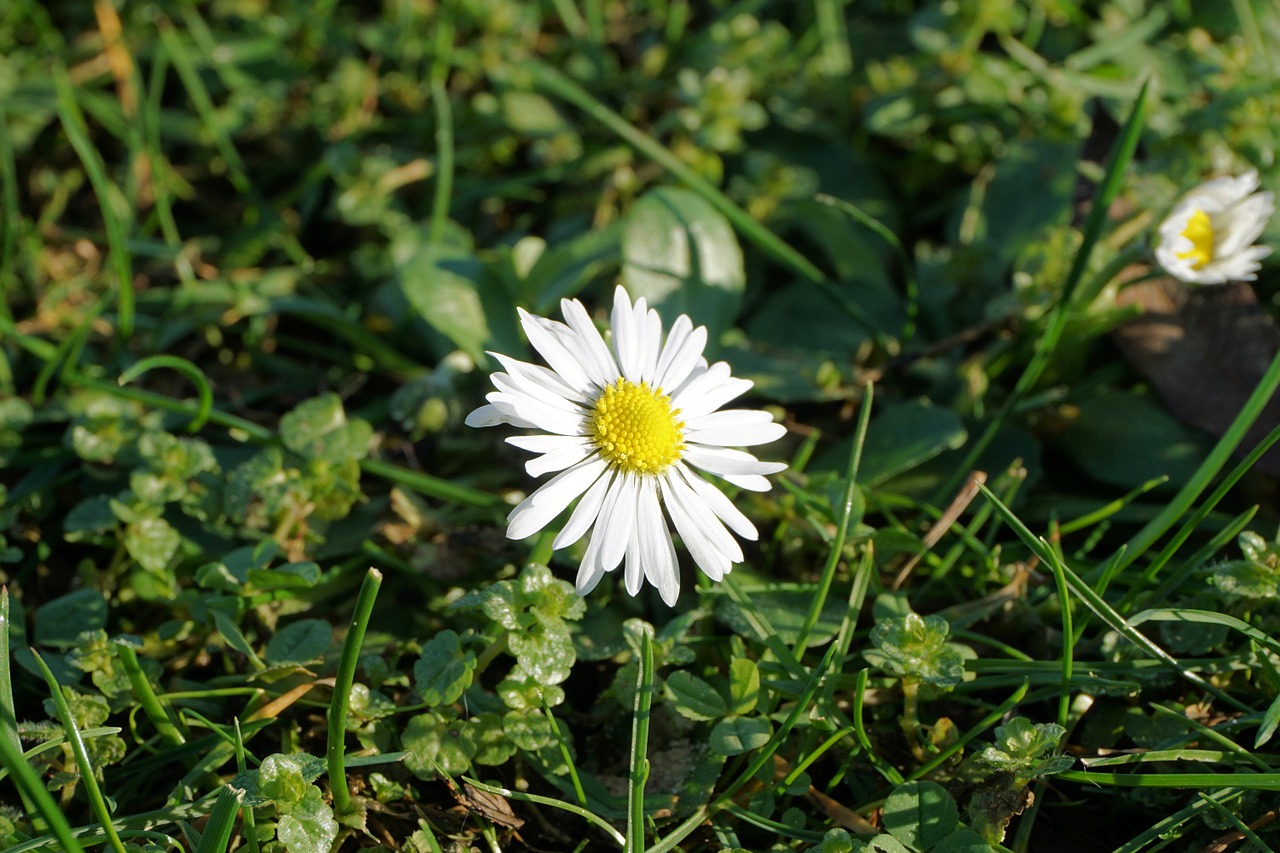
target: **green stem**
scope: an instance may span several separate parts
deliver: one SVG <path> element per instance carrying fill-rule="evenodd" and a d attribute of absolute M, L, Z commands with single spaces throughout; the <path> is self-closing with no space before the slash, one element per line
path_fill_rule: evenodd
<path fill-rule="evenodd" d="M 654 667 L 652 643 L 653 628 L 646 624 L 641 628 L 639 662 L 633 712 L 633 721 L 628 788 L 628 814 L 625 849 L 626 853 L 641 853 L 645 848 L 645 824 L 644 791 L 649 772 L 649 763 L 647 756 L 651 704 L 653 696 Z"/>
<path fill-rule="evenodd" d="M 327 763 L 335 813 L 340 818 L 355 811 L 347 781 L 345 766 L 345 748 L 347 709 L 363 639 L 382 580 L 382 574 L 376 568 L 369 568 L 357 598 L 354 615 L 345 640 L 337 671 L 328 717 Z"/>
<path fill-rule="evenodd" d="M 209 380 L 197 366 L 188 360 L 177 356 L 162 354 L 145 358 L 136 363 L 119 376 L 118 383 L 123 386 L 155 368 L 166 367 L 174 370 L 181 374 L 196 386 L 198 397 L 198 408 L 187 429 L 192 433 L 198 432 L 209 419 L 213 405 L 213 393 Z"/>
<path fill-rule="evenodd" d="M 454 169 L 454 155 L 452 115 L 446 83 L 450 62 L 454 30 L 450 16 L 446 13 L 440 15 L 437 21 L 436 58 L 431 70 L 430 89 L 436 123 L 435 139 L 437 147 L 435 188 L 428 241 L 433 245 L 442 243 L 448 221 Z"/>

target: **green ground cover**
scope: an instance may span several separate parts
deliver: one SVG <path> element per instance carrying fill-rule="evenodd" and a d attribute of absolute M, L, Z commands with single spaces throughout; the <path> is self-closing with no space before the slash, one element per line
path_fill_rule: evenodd
<path fill-rule="evenodd" d="M 1180 196 L 1209 177 L 1259 171 L 1263 189 L 1279 190 L 1280 6 L 1262 1 L 722 0 L 316 0 L 12 0 L 0 5 L 0 754 L 0 847 L 12 851 L 803 851 L 1045 851 L 1272 850 L 1279 821 L 1280 564 L 1273 474 L 1276 266 L 1265 262 L 1256 282 L 1190 290 L 1159 273 L 1152 235 Z M 604 330 L 619 282 L 672 323 L 682 314 L 708 329 L 707 356 L 755 383 L 742 406 L 769 412 L 787 435 L 752 452 L 788 464 L 764 493 L 716 481 L 760 534 L 721 583 L 704 576 L 680 546 L 683 588 L 673 607 L 650 584 L 629 595 L 619 570 L 581 597 L 572 582 L 589 540 L 552 548 L 567 513 L 527 539 L 506 538 L 506 515 L 539 485 L 507 438 L 522 430 L 466 427 L 499 367 L 489 350 L 537 363 L 516 311 L 558 318 L 562 298 L 579 299 Z M 1114 337 L 1161 293 L 1193 306 L 1179 333 L 1206 354 L 1177 374 L 1170 359 Z M 1280 243 L 1274 220 L 1258 242 Z"/>

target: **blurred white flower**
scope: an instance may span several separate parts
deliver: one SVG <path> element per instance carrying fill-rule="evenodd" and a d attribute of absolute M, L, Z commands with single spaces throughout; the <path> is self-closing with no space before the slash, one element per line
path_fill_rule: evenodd
<path fill-rule="evenodd" d="M 559 472 L 509 513 L 507 537 L 520 540 L 542 529 L 580 498 L 552 545 L 557 549 L 571 545 L 594 527 L 577 575 L 577 590 L 584 595 L 625 560 L 624 584 L 629 594 L 636 595 L 645 580 L 655 586 L 668 606 L 676 602 L 680 587 L 678 563 L 663 509 L 702 572 L 717 582 L 744 556 L 729 529 L 744 539 L 757 539 L 757 530 L 720 490 L 692 469 L 702 469 L 746 490 L 765 491 L 771 487 L 765 476 L 785 469 L 785 463 L 765 462 L 735 447 L 771 443 L 786 432 L 766 411 L 719 408 L 750 389 L 751 381 L 731 377 L 727 363 L 708 364 L 703 354 L 708 332 L 681 314 L 664 340 L 661 319 L 642 297 L 633 305 L 623 287 L 617 287 L 612 314 L 612 339 L 607 345 L 578 300 L 561 300 L 565 324 L 519 311 L 525 334 L 550 368 L 491 353 L 506 370 L 490 376 L 496 390 L 465 420 L 469 426 L 484 427 L 504 424 L 541 430 L 544 434 L 507 438 L 513 445 L 540 455 L 525 464 L 530 476 Z"/>
<path fill-rule="evenodd" d="M 1271 252 L 1269 247 L 1253 245 L 1274 211 L 1274 195 L 1270 192 L 1257 192 L 1260 183 L 1255 169 L 1235 178 L 1227 177 L 1207 181 L 1185 195 L 1159 227 L 1160 242 L 1156 250 L 1157 260 L 1168 273 L 1184 282 L 1204 284 L 1220 284 L 1235 280 L 1255 280 L 1260 260 Z"/>

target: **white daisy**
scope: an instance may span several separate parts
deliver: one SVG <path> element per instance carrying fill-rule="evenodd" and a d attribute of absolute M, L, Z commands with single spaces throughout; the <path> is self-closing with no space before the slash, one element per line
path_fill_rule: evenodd
<path fill-rule="evenodd" d="M 1260 260 L 1271 252 L 1269 247 L 1253 245 L 1274 211 L 1274 195 L 1270 192 L 1257 192 L 1259 181 L 1256 169 L 1236 178 L 1226 177 L 1207 181 L 1184 196 L 1159 227 L 1160 243 L 1156 250 L 1157 260 L 1167 272 L 1185 283 L 1220 284 L 1234 280 L 1255 280 Z"/>
<path fill-rule="evenodd" d="M 786 430 L 763 411 L 719 408 L 753 387 L 751 381 L 732 377 L 725 361 L 709 365 L 703 355 L 708 333 L 682 314 L 664 339 L 660 316 L 641 298 L 633 305 L 622 286 L 615 290 L 611 341 L 607 345 L 579 300 L 561 300 L 565 324 L 519 311 L 525 333 L 549 368 L 490 353 L 506 370 L 490 376 L 496 390 L 465 421 L 480 428 L 502 424 L 541 430 L 544 434 L 507 438 L 513 445 L 540 455 L 525 464 L 530 476 L 559 472 L 509 513 L 507 537 L 520 540 L 542 529 L 579 499 L 553 543 L 555 550 L 571 545 L 594 527 L 577 575 L 577 590 L 584 595 L 625 560 L 624 585 L 635 596 L 645 580 L 655 586 L 668 606 L 676 602 L 680 586 L 678 563 L 663 509 L 702 572 L 717 582 L 744 556 L 730 531 L 755 541 L 756 529 L 722 492 L 692 469 L 700 469 L 746 490 L 765 491 L 771 487 L 765 476 L 785 469 L 785 463 L 766 462 L 733 447 L 764 444 L 780 438 Z"/>

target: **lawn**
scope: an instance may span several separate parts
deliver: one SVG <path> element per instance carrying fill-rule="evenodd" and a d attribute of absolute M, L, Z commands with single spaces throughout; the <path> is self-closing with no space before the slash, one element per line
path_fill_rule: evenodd
<path fill-rule="evenodd" d="M 1280 338 L 1275 191 L 1280 190 L 1280 6 L 1263 0 L 804 0 L 177 0 L 10 0 L 0 5 L 0 757 L 0 847 L 13 853 L 611 851 L 883 853 L 1265 851 L 1280 845 L 1280 541 Z"/>

